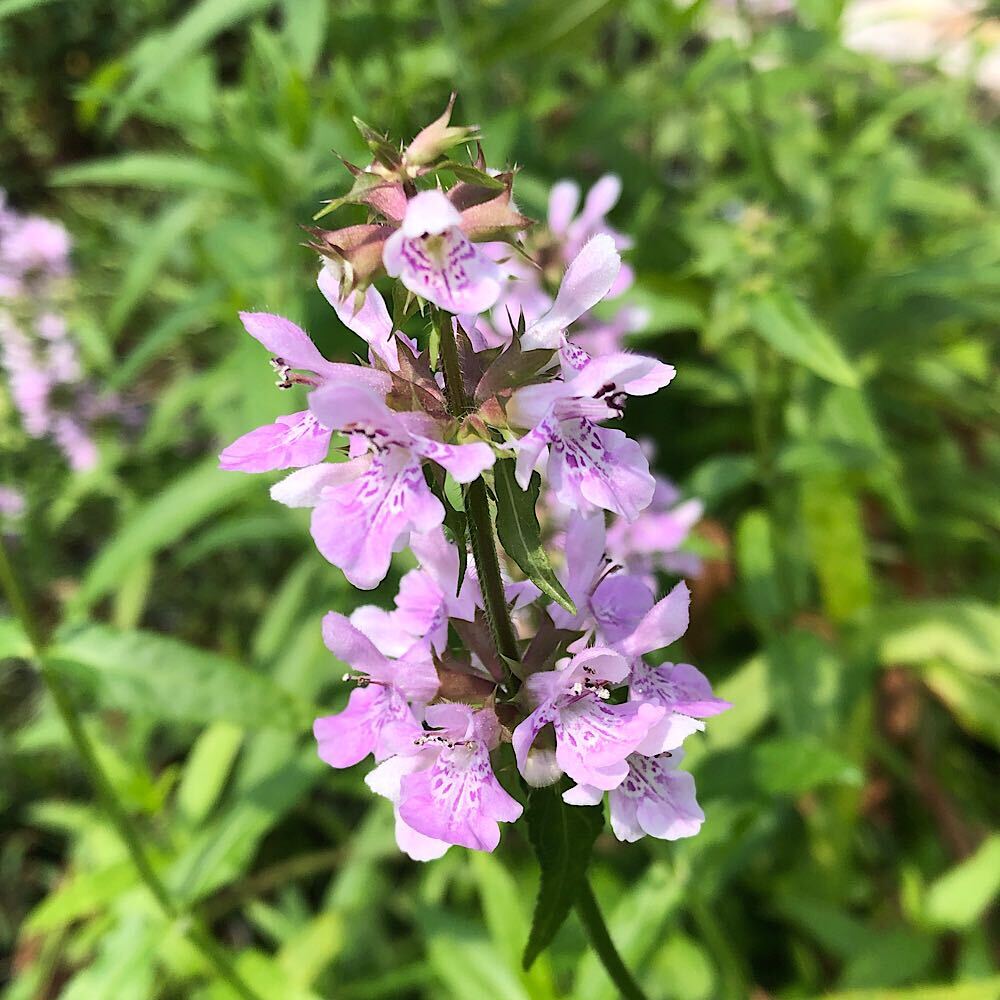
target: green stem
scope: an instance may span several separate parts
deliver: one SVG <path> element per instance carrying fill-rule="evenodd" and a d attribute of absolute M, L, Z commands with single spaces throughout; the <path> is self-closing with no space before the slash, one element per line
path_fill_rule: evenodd
<path fill-rule="evenodd" d="M 179 922 L 186 935 L 216 972 L 244 1000 L 260 1000 L 259 996 L 244 983 L 227 955 L 196 915 L 187 912 L 174 901 L 165 885 L 156 873 L 142 845 L 139 833 L 117 796 L 98 759 L 91 741 L 62 679 L 47 658 L 41 630 L 30 609 L 16 578 L 3 541 L 0 535 L 0 585 L 22 626 L 31 648 L 31 655 L 39 668 L 42 679 L 52 698 L 74 746 L 76 754 L 98 795 L 108 819 L 116 830 L 139 876 L 168 919 Z"/>
<path fill-rule="evenodd" d="M 497 545 L 485 482 L 480 478 L 469 485 L 465 492 L 465 506 L 473 555 L 484 600 L 486 618 L 498 652 L 507 659 L 519 660 L 519 653 L 515 633 L 508 609 L 497 549 Z M 440 351 L 449 411 L 454 417 L 461 419 L 472 410 L 466 392 L 450 316 L 435 309 L 434 321 L 439 335 Z"/>
<path fill-rule="evenodd" d="M 585 881 L 581 886 L 575 902 L 575 907 L 588 939 L 598 958 L 624 1000 L 646 1000 L 646 996 L 624 964 L 612 940 L 589 883 Z"/>

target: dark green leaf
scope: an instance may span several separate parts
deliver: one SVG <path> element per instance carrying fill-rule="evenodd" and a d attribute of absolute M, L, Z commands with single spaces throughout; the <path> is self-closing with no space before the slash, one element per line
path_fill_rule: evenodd
<path fill-rule="evenodd" d="M 529 937 L 523 956 L 523 966 L 528 969 L 540 953 L 549 945 L 568 914 L 584 881 L 593 845 L 605 822 L 602 806 L 585 807 L 565 805 L 561 797 L 561 785 L 531 790 L 526 811 L 529 836 L 539 862 L 541 880 Z"/>
<path fill-rule="evenodd" d="M 527 491 L 521 490 L 515 478 L 515 462 L 511 459 L 501 459 L 494 464 L 494 486 L 497 503 L 497 529 L 500 542 L 505 551 L 536 586 L 572 614 L 577 614 L 574 603 L 554 573 L 541 542 L 539 526 L 535 509 L 540 489 L 540 477 L 534 473 Z"/>

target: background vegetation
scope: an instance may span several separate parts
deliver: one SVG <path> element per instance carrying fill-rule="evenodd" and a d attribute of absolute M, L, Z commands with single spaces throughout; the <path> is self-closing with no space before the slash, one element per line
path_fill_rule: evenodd
<path fill-rule="evenodd" d="M 995 999 L 1000 838 L 995 832 L 1000 713 L 1000 460 L 996 352 L 1000 299 L 1000 155 L 995 102 L 965 77 L 890 65 L 842 46 L 837 0 L 803 0 L 782 17 L 758 16 L 744 4 L 737 37 L 711 30 L 720 5 L 636 0 L 344 1 L 0 1 L 0 180 L 14 206 L 60 218 L 75 236 L 73 326 L 93 377 L 142 409 L 139 426 L 103 430 L 98 468 L 73 476 L 52 446 L 25 438 L 8 403 L 0 401 L 0 473 L 27 493 L 28 513 L 5 540 L 44 641 L 51 699 L 13 608 L 0 610 L 0 971 L 7 999 L 230 998 L 232 988 L 195 947 L 203 931 L 265 998 L 469 997 L 601 1000 L 614 995 L 572 919 L 529 975 L 519 970 L 536 875 L 523 832 L 508 830 L 495 857 L 457 850 L 423 868 L 396 854 L 390 810 L 362 785 L 362 769 L 335 774 L 317 761 L 308 724 L 344 696 L 318 628 L 325 610 L 350 610 L 346 583 L 313 549 L 302 514 L 269 502 L 264 479 L 216 471 L 218 448 L 283 407 L 265 360 L 235 319 L 239 308 L 267 308 L 303 322 L 332 358 L 355 348 L 313 286 L 315 265 L 297 227 L 348 181 L 332 150 L 363 159 L 352 114 L 408 138 L 459 90 L 458 120 L 481 123 L 490 160 L 518 162 L 521 207 L 540 218 L 552 181 L 619 173 L 625 193 L 612 221 L 635 238 L 636 301 L 652 311 L 640 345 L 678 366 L 671 389 L 628 414 L 632 432 L 656 439 L 659 467 L 708 505 L 695 545 L 706 557 L 684 650 L 735 705 L 689 753 L 708 820 L 700 837 L 680 843 L 599 841 L 592 876 L 616 940 L 653 998 L 836 997 Z M 124 815 L 110 815 L 59 715 L 79 718 Z M 124 816 L 165 894 L 155 899 L 119 836 Z"/>

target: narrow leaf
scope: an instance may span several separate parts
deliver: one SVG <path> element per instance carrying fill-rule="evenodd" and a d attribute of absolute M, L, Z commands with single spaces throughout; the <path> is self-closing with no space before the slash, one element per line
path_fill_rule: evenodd
<path fill-rule="evenodd" d="M 497 529 L 500 542 L 506 552 L 533 583 L 543 592 L 572 614 L 577 613 L 574 603 L 554 573 L 541 542 L 539 525 L 535 509 L 540 489 L 540 477 L 534 473 L 527 491 L 521 490 L 515 478 L 515 462 L 510 459 L 497 460 L 494 466 L 494 485 L 497 504 Z"/>
<path fill-rule="evenodd" d="M 526 811 L 529 837 L 539 860 L 541 880 L 529 937 L 522 960 L 523 968 L 528 969 L 543 950 L 549 945 L 570 911 L 584 882 L 593 845 L 604 824 L 603 808 L 599 806 L 568 806 L 561 800 L 560 785 L 531 790 Z"/>
<path fill-rule="evenodd" d="M 789 359 L 802 365 L 831 382 L 850 387 L 858 386 L 858 376 L 837 342 L 820 324 L 807 307 L 783 289 L 777 289 L 755 299 L 749 306 L 750 323 L 755 332 L 774 349 Z"/>
<path fill-rule="evenodd" d="M 122 631 L 100 624 L 90 624 L 63 632 L 47 657 L 50 667 L 62 674 L 77 691 L 95 700 L 99 705 L 162 720 L 194 725 L 226 721 L 251 729 L 279 729 L 296 732 L 307 728 L 311 718 L 309 708 L 274 683 L 270 678 L 252 671 L 234 660 L 155 633 L 133 630 Z"/>

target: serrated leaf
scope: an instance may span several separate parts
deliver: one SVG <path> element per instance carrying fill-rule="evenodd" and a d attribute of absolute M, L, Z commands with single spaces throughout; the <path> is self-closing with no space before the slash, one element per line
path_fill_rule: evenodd
<path fill-rule="evenodd" d="M 828 381 L 850 387 L 858 386 L 858 375 L 837 342 L 820 324 L 807 307 L 784 289 L 777 289 L 753 299 L 749 306 L 750 323 L 756 334 L 785 357 L 802 365 Z"/>
<path fill-rule="evenodd" d="M 537 473 L 533 475 L 527 491 L 521 490 L 515 478 L 515 462 L 510 459 L 501 459 L 494 463 L 494 490 L 497 502 L 497 529 L 500 542 L 504 550 L 532 582 L 543 592 L 572 614 L 578 613 L 574 603 L 555 574 L 542 545 L 536 510 L 541 481 Z"/>
<path fill-rule="evenodd" d="M 523 968 L 529 968 L 540 953 L 549 945 L 571 909 L 584 882 L 593 844 L 605 824 L 602 806 L 569 806 L 561 799 L 561 785 L 531 790 L 525 812 L 529 836 L 540 865 L 540 884 L 529 937 L 522 960 Z"/>

